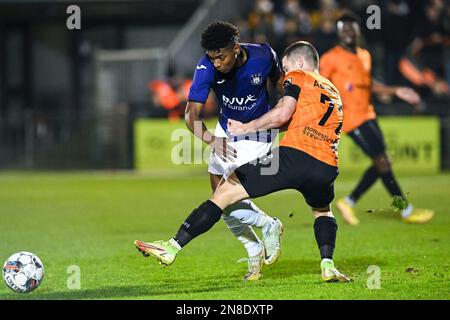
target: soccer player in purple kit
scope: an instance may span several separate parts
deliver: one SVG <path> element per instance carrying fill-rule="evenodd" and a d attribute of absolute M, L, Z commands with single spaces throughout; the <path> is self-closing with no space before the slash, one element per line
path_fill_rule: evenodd
<path fill-rule="evenodd" d="M 231 119 L 246 123 L 258 118 L 273 108 L 269 103 L 268 80 L 275 84 L 282 78 L 282 71 L 276 54 L 268 44 L 255 44 L 239 43 L 239 31 L 237 27 L 227 22 L 216 21 L 207 26 L 201 37 L 201 45 L 205 52 L 197 64 L 187 103 L 185 117 L 186 124 L 192 133 L 211 147 L 212 152 L 208 169 L 213 192 L 223 177 L 227 178 L 239 166 L 266 155 L 270 152 L 275 135 L 271 132 L 248 139 L 232 139 L 227 132 L 227 120 Z M 275 263 L 281 252 L 281 237 L 284 228 L 279 219 L 268 216 L 251 201 L 247 199 L 235 203 L 225 210 L 222 217 L 232 233 L 246 248 L 248 255 L 248 271 L 243 280 L 258 280 L 261 276 L 261 269 L 264 264 L 269 265 Z M 199 116 L 211 89 L 215 92 L 220 108 L 219 120 L 214 133 L 210 132 Z M 180 250 L 183 245 L 172 239 L 168 241 L 147 243 L 139 240 L 135 241 L 136 248 L 146 256 L 155 250 Z M 263 236 L 262 242 L 251 227 L 261 228 Z M 159 261 L 167 266 L 174 261 Z"/>

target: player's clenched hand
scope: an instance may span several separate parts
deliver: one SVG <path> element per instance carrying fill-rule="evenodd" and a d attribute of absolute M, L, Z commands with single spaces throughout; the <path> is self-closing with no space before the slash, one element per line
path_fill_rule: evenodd
<path fill-rule="evenodd" d="M 397 97 L 413 105 L 418 105 L 421 101 L 420 95 L 414 90 L 410 88 L 406 87 L 400 87 L 396 89 L 395 93 Z"/>
<path fill-rule="evenodd" d="M 237 156 L 235 149 L 230 146 L 228 142 L 229 142 L 227 138 L 226 138 L 214 136 L 213 137 L 209 145 L 214 153 L 219 156 L 221 160 L 225 162 L 230 161 L 234 161 L 234 160 Z"/>
<path fill-rule="evenodd" d="M 228 132 L 233 135 L 236 136 L 240 135 L 245 134 L 244 124 L 238 121 L 230 119 L 228 119 L 227 126 Z"/>

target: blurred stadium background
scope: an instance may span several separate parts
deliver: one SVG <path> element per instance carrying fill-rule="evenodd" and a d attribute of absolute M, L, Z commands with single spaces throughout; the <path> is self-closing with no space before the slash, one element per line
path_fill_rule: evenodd
<path fill-rule="evenodd" d="M 351 0 L 114 0 L 77 1 L 55 0 L 0 0 L 0 262 L 21 249 L 37 254 L 45 265 L 46 279 L 39 289 L 27 295 L 17 295 L 0 284 L 0 299 L 372 299 L 449 299 L 449 253 L 450 145 L 450 47 L 450 6 L 447 0 L 395 0 L 373 1 Z M 190 209 L 202 202 L 210 193 L 205 164 L 176 165 L 170 157 L 178 141 L 171 140 L 174 129 L 184 128 L 183 113 L 192 73 L 201 54 L 200 33 L 209 22 L 218 19 L 231 21 L 240 27 L 242 42 L 267 41 L 280 53 L 286 44 L 303 39 L 315 44 L 321 54 L 336 43 L 334 19 L 346 8 L 352 9 L 365 22 L 368 15 L 365 10 L 372 4 L 380 5 L 381 13 L 381 30 L 363 29 L 363 45 L 372 52 L 374 76 L 389 85 L 411 85 L 422 94 L 423 104 L 416 109 L 396 99 L 374 95 L 373 100 L 401 185 L 416 207 L 435 209 L 436 217 L 426 226 L 413 226 L 400 222 L 396 213 L 387 208 L 391 199 L 379 183 L 361 201 L 358 214 L 362 222 L 358 228 L 346 225 L 337 214 L 340 230 L 336 255 L 339 266 L 356 281 L 349 286 L 323 286 L 318 275 L 317 247 L 311 232 L 313 222 L 303 200 L 289 190 L 258 199 L 257 204 L 283 221 L 287 231 L 283 239 L 283 255 L 275 267 L 264 271 L 265 280 L 250 284 L 240 281 L 247 267 L 234 261 L 245 253 L 223 224 L 192 243 L 173 267 L 164 270 L 152 260 L 143 260 L 133 246 L 134 239 L 164 239 L 173 233 Z M 336 198 L 347 195 L 369 162 L 344 134 L 339 147 L 341 173 L 336 184 Z M 81 30 L 67 30 L 68 6 L 74 4 L 81 8 Z M 380 266 L 382 273 L 382 290 L 368 290 L 368 266 Z M 78 265 L 82 273 L 80 291 L 69 287 L 67 266 Z M 212 96 L 203 113 L 211 129 L 218 111 Z"/>
<path fill-rule="evenodd" d="M 390 85 L 410 85 L 421 93 L 424 101 L 420 108 L 414 109 L 398 100 L 380 96 L 373 97 L 378 115 L 401 116 L 406 122 L 426 116 L 437 123 L 437 134 L 432 136 L 438 159 L 433 162 L 442 169 L 450 169 L 450 39 L 450 6 L 448 1 L 394 0 L 378 1 L 338 0 L 153 0 L 149 1 L 125 0 L 68 1 L 63 0 L 0 0 L 0 169 L 127 169 L 139 167 L 142 160 L 137 148 L 160 148 L 160 142 L 137 138 L 135 127 L 139 119 L 161 118 L 158 124 L 169 122 L 183 128 L 183 109 L 194 66 L 201 53 L 199 42 L 201 30 L 210 22 L 217 19 L 231 21 L 240 27 L 242 42 L 269 42 L 279 54 L 286 44 L 302 39 L 312 41 L 321 54 L 335 44 L 335 19 L 345 7 L 351 9 L 365 22 L 368 16 L 365 9 L 372 4 L 380 5 L 381 13 L 381 30 L 369 30 L 363 27 L 363 44 L 373 54 L 373 73 L 376 78 Z M 81 9 L 81 30 L 66 29 L 67 7 L 76 3 Z M 212 98 L 204 112 L 204 117 L 214 117 L 218 111 Z M 407 155 L 425 151 L 406 150 L 402 151 Z M 391 126 L 396 129 L 396 121 Z"/>

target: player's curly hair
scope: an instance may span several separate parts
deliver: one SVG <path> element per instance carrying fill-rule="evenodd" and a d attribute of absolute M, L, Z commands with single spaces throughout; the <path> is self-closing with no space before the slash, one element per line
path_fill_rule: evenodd
<path fill-rule="evenodd" d="M 228 46 L 232 43 L 239 43 L 239 29 L 234 25 L 228 22 L 217 21 L 208 25 L 201 35 L 201 44 L 202 48 L 206 51 L 217 51 Z"/>

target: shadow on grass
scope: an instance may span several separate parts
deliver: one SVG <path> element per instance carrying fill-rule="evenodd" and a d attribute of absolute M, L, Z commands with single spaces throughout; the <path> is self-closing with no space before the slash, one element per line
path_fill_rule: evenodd
<path fill-rule="evenodd" d="M 165 295 L 172 295 L 203 293 L 215 293 L 226 290 L 239 288 L 243 285 L 241 272 L 233 272 L 222 277 L 213 276 L 197 277 L 194 281 L 191 279 L 173 279 L 169 282 L 159 281 L 153 284 L 145 285 L 137 285 L 107 286 L 96 289 L 74 290 L 70 290 L 47 292 L 38 290 L 30 294 L 17 294 L 13 293 L 5 294 L 0 294 L 0 300 L 68 300 L 91 299 L 97 300 L 102 299 L 113 299 L 122 298 L 129 299 L 146 297 L 149 298 Z M 320 259 L 309 259 L 287 260 L 281 259 L 277 263 L 269 267 L 265 267 L 263 271 L 264 279 L 288 279 L 294 277 L 309 275 L 320 276 Z M 357 258 L 340 259 L 336 262 L 338 268 L 351 276 L 357 274 L 364 273 L 369 265 L 375 265 L 382 266 L 386 264 L 374 257 L 359 257 Z M 172 299 L 177 299 L 176 295 Z M 262 282 L 257 284 L 265 284 Z"/>
<path fill-rule="evenodd" d="M 104 299 L 125 298 L 129 299 L 146 296 L 147 297 L 174 294 L 216 292 L 235 287 L 233 286 L 219 285 L 209 282 L 192 289 L 182 289 L 192 287 L 192 283 L 186 283 L 183 285 L 179 285 L 164 287 L 161 285 L 154 286 L 150 285 L 118 286 L 110 286 L 97 289 L 75 290 L 57 291 L 53 292 L 41 293 L 37 292 L 31 295 L 19 294 L 4 294 L 0 295 L 0 300 L 61 300 L 98 299 Z"/>
<path fill-rule="evenodd" d="M 264 274 L 265 278 L 286 278 L 304 275 L 316 275 L 320 274 L 320 260 L 302 260 L 281 260 L 272 266 L 264 268 Z M 339 259 L 336 263 L 336 267 L 346 273 L 353 274 L 362 272 L 366 272 L 368 266 L 373 265 L 381 266 L 385 265 L 385 262 L 380 261 L 379 258 L 373 257 L 360 257 L 356 258 Z"/>
<path fill-rule="evenodd" d="M 371 218 L 376 219 L 385 219 L 396 220 L 400 222 L 401 222 L 400 216 L 400 212 L 398 211 L 394 211 L 393 209 L 389 208 L 385 208 L 383 209 L 367 209 L 363 211 L 365 212 L 360 212 L 361 215 L 364 214 Z"/>

